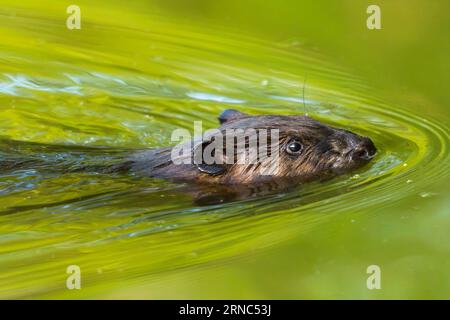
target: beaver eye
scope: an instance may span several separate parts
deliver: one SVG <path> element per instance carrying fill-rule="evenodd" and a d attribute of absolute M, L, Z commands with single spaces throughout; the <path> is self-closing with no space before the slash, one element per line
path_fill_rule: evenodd
<path fill-rule="evenodd" d="M 301 144 L 297 141 L 293 141 L 289 142 L 286 149 L 288 153 L 293 154 L 299 154 L 302 150 L 303 148 Z"/>

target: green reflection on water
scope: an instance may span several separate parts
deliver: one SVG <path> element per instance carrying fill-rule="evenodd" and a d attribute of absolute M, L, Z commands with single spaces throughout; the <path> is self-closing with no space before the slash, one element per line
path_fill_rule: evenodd
<path fill-rule="evenodd" d="M 65 5 L 60 3 L 28 1 L 14 7 L 2 4 L 0 28 L 2 69 L 0 75 L 0 125 L 2 138 L 34 142 L 119 147 L 155 147 L 169 144 L 172 130 L 179 127 L 192 129 L 192 122 L 201 119 L 208 128 L 216 126 L 216 118 L 221 110 L 232 107 L 251 113 L 297 114 L 306 112 L 319 120 L 372 137 L 380 152 L 373 163 L 360 171 L 322 184 L 314 183 L 286 193 L 217 206 L 196 207 L 178 185 L 136 177 L 77 174 L 46 176 L 35 169 L 0 175 L 0 296 L 10 298 L 387 298 L 449 297 L 448 174 L 448 97 L 443 85 L 448 74 L 438 68 L 448 66 L 449 45 L 442 42 L 444 31 L 436 31 L 443 21 L 426 19 L 430 13 L 423 13 L 421 34 L 410 40 L 409 24 L 394 23 L 388 18 L 400 9 L 386 5 L 386 24 L 378 35 L 351 26 L 364 21 L 364 3 L 352 8 L 329 3 L 320 10 L 309 4 L 289 3 L 293 7 L 268 4 L 194 1 L 187 8 L 177 1 L 149 4 L 131 2 L 126 8 L 114 2 L 102 3 L 79 2 L 82 12 L 82 29 L 70 31 L 65 28 Z M 366 287 L 366 267 L 374 263 L 382 267 L 382 291 L 369 291 Z M 67 265 L 78 264 L 82 271 L 82 291 L 69 291 L 65 287 Z M 441 42 L 444 50 L 409 52 L 425 39 L 431 46 Z M 417 14 L 422 4 L 413 1 L 410 10 Z M 246 14 L 252 6 L 258 7 L 262 15 Z M 305 105 L 301 92 L 306 76 Z M 294 20 L 296 11 L 306 19 Z M 428 9 L 441 12 L 437 5 Z"/>

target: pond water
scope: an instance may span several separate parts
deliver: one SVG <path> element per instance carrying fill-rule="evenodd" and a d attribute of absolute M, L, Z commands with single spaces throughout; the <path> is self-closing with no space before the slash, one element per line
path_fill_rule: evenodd
<path fill-rule="evenodd" d="M 15 144 L 19 141 L 82 146 L 103 146 L 111 148 L 148 148 L 171 145 L 171 132 L 177 128 L 193 129 L 193 121 L 202 120 L 205 129 L 217 127 L 217 115 L 224 109 L 232 108 L 253 114 L 308 114 L 318 120 L 371 137 L 379 151 L 373 163 L 355 172 L 326 182 L 303 185 L 291 191 L 219 205 L 196 206 L 181 185 L 158 180 L 122 175 L 77 173 L 48 174 L 35 167 L 0 173 L 0 298 L 347 298 L 450 297 L 450 269 L 448 180 L 449 164 L 448 118 L 440 116 L 449 106 L 437 106 L 435 115 L 380 95 L 362 78 L 351 73 L 328 56 L 295 40 L 275 41 L 244 33 L 215 23 L 112 6 L 107 8 L 86 4 L 82 8 L 82 30 L 67 30 L 65 8 L 61 5 L 52 7 L 25 2 L 17 7 L 2 6 L 0 13 L 0 136 L 3 143 Z M 366 287 L 366 267 L 373 264 L 380 265 L 383 273 L 383 291 L 369 291 Z M 82 273 L 82 290 L 66 289 L 66 267 L 78 264 Z"/>

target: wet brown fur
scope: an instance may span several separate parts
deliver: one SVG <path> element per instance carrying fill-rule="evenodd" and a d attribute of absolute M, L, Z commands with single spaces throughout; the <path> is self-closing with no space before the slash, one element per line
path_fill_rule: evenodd
<path fill-rule="evenodd" d="M 362 137 L 348 131 L 331 127 L 306 116 L 283 116 L 269 115 L 253 116 L 233 110 L 227 110 L 218 118 L 221 122 L 220 131 L 225 135 L 227 129 L 278 129 L 280 134 L 278 146 L 280 158 L 279 167 L 270 175 L 263 175 L 261 171 L 275 165 L 268 159 L 255 164 L 238 164 L 224 165 L 224 173 L 214 175 L 202 172 L 196 164 L 174 164 L 171 159 L 171 148 L 164 148 L 138 152 L 130 157 L 131 169 L 135 174 L 180 181 L 213 184 L 256 184 L 261 182 L 276 181 L 308 181 L 321 179 L 350 171 L 360 167 L 368 162 L 377 151 L 370 139 Z M 286 152 L 287 144 L 294 139 L 300 141 L 303 147 L 301 155 L 291 155 Z M 365 152 L 369 152 L 367 159 L 355 157 L 355 152 Z"/>

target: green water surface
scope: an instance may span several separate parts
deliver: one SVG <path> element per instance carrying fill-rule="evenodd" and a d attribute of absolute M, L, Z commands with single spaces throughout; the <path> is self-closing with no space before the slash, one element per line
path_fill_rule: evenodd
<path fill-rule="evenodd" d="M 278 2 L 194 1 L 114 2 L 78 1 L 82 16 L 81 30 L 68 30 L 65 23 L 67 3 L 59 1 L 22 1 L 16 4 L 0 1 L 0 137 L 4 140 L 119 148 L 147 148 L 171 145 L 171 132 L 179 127 L 193 130 L 193 121 L 202 120 L 205 129 L 217 127 L 217 114 L 229 107 L 253 114 L 308 114 L 316 119 L 371 137 L 379 151 L 373 162 L 363 169 L 325 183 L 312 183 L 288 192 L 219 205 L 196 206 L 180 185 L 157 180 L 118 175 L 76 173 L 45 175 L 37 167 L 0 174 L 0 298 L 303 298 L 450 298 L 450 216 L 448 106 L 449 44 L 445 1 L 426 6 L 424 1 L 399 2 L 395 5 L 382 0 L 383 30 L 369 31 L 365 27 L 367 1 L 321 2 L 323 7 L 297 1 Z M 371 265 L 381 266 L 382 289 L 368 291 L 366 268 Z M 66 289 L 67 266 L 79 265 L 82 275 L 81 290 Z M 402 2 L 410 15 L 403 14 Z"/>

